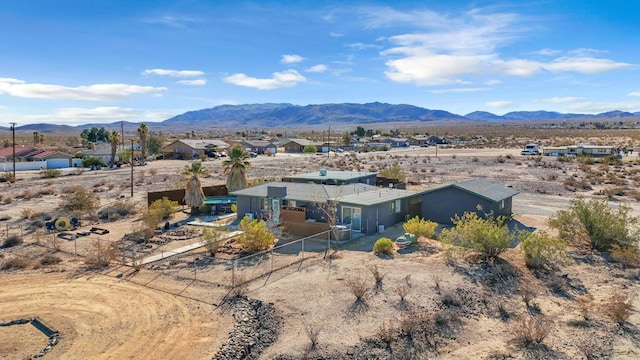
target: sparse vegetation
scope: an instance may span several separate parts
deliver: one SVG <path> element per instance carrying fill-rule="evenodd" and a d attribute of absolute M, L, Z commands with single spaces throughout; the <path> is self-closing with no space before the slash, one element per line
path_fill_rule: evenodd
<path fill-rule="evenodd" d="M 238 241 L 244 251 L 249 253 L 253 253 L 265 250 L 271 247 L 275 241 L 275 237 L 273 233 L 269 231 L 265 222 L 265 221 L 259 219 L 249 220 L 249 218 L 245 216 L 239 223 L 239 229 L 244 232 L 238 237 Z"/>
<path fill-rule="evenodd" d="M 90 268 L 95 268 L 93 269 L 101 268 L 109 266 L 112 261 L 120 254 L 120 251 L 114 244 L 107 241 L 95 240 L 91 243 L 89 251 L 85 259 L 85 264 Z"/>
<path fill-rule="evenodd" d="M 379 255 L 392 255 L 394 250 L 394 244 L 392 240 L 388 238 L 379 238 L 374 244 L 373 250 L 374 254 Z"/>
<path fill-rule="evenodd" d="M 525 262 L 529 268 L 540 268 L 550 264 L 561 262 L 567 258 L 566 254 L 564 241 L 552 237 L 547 233 L 543 231 L 532 232 L 520 231 L 518 234 L 518 238 L 521 242 L 521 249 L 523 250 Z"/>
<path fill-rule="evenodd" d="M 526 316 L 522 316 L 513 327 L 512 332 L 514 336 L 514 340 L 523 347 L 529 347 L 541 344 L 553 329 L 553 322 L 548 316 L 538 316 L 534 317 Z"/>
<path fill-rule="evenodd" d="M 8 248 L 17 246 L 23 243 L 23 239 L 21 236 L 14 234 L 15 235 L 10 235 L 6 237 L 2 244 L 1 248 Z"/>
<path fill-rule="evenodd" d="M 426 220 L 416 216 L 403 224 L 403 228 L 405 232 L 413 234 L 417 236 L 422 236 L 428 238 L 434 238 L 435 230 L 438 224 L 432 221 Z"/>
<path fill-rule="evenodd" d="M 100 205 L 100 198 L 91 190 L 81 186 L 73 186 L 64 190 L 66 191 L 61 197 L 60 202 L 60 208 L 67 211 L 93 211 Z"/>
<path fill-rule="evenodd" d="M 607 302 L 603 306 L 603 310 L 604 314 L 608 316 L 614 322 L 619 325 L 625 324 L 631 315 L 633 307 L 632 303 L 633 299 L 631 296 L 624 294 L 615 294 L 609 298 Z"/>

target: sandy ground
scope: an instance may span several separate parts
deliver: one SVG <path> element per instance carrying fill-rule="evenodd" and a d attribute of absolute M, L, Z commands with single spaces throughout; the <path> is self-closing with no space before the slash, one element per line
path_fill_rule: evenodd
<path fill-rule="evenodd" d="M 84 359 L 211 358 L 225 339 L 231 325 L 231 314 L 217 307 L 225 289 L 197 283 L 146 267 L 136 274 L 125 268 L 109 268 L 101 274 L 84 272 L 82 259 L 60 253 L 62 264 L 36 270 L 0 271 L 0 322 L 22 317 L 38 316 L 62 333 L 62 341 L 44 358 Z M 398 299 L 392 288 L 410 281 L 409 303 L 416 308 L 435 310 L 440 296 L 434 287 L 434 276 L 442 279 L 442 289 L 464 289 L 478 298 L 488 290 L 445 262 L 439 253 L 434 254 L 422 248 L 414 249 L 390 259 L 380 259 L 369 252 L 376 237 L 368 237 L 354 243 L 330 263 L 323 260 L 297 268 L 290 268 L 251 284 L 248 295 L 274 304 L 285 320 L 280 339 L 262 358 L 267 359 L 283 353 L 300 355 L 307 344 L 305 325 L 314 324 L 321 328 L 320 349 L 344 349 L 377 332 L 382 321 L 396 323 L 406 312 L 397 307 Z M 530 158 L 519 156 L 519 149 L 438 149 L 438 158 L 434 148 L 413 148 L 382 153 L 318 156 L 280 154 L 252 159 L 249 179 L 272 179 L 290 173 L 316 171 L 320 168 L 371 171 L 397 163 L 409 174 L 410 190 L 428 189 L 446 183 L 478 176 L 491 178 L 512 186 L 522 193 L 513 198 L 515 219 L 527 227 L 547 229 L 547 219 L 558 210 L 565 209 L 576 196 L 593 196 L 596 191 L 572 193 L 561 184 L 567 178 L 580 173 L 577 164 L 564 164 L 559 168 L 537 164 Z M 66 186 L 79 185 L 94 189 L 104 205 L 129 197 L 130 169 L 94 171 L 55 179 L 39 179 L 36 172 L 19 173 L 19 182 L 12 185 L 0 184 L 0 193 L 5 197 L 12 196 L 12 202 L 0 204 L 0 215 L 11 217 L 0 225 L 0 232 L 15 234 L 22 228 L 29 243 L 36 240 L 26 229 L 33 219 L 23 219 L 24 208 L 57 216 L 59 199 Z M 612 339 L 611 357 L 618 359 L 640 358 L 638 335 L 618 334 L 602 315 L 595 327 L 579 328 L 567 324 L 578 316 L 574 308 L 577 291 L 567 298 L 554 295 L 542 279 L 532 279 L 539 288 L 538 300 L 543 313 L 556 318 L 556 326 L 546 342 L 552 351 L 535 358 L 582 358 L 575 343 L 592 335 Z M 532 358 L 509 342 L 514 320 L 503 321 L 495 316 L 495 302 L 502 298 L 515 316 L 524 314 L 522 303 L 517 296 L 499 296 L 493 299 L 492 307 L 467 318 L 455 340 L 441 348 L 440 358 L 449 359 L 480 359 L 495 351 L 507 352 L 518 358 Z M 607 263 L 574 262 L 560 270 L 593 294 L 599 307 L 612 293 L 637 292 L 638 284 L 624 271 Z M 146 205 L 146 191 L 168 189 L 181 186 L 179 174 L 187 161 L 155 161 L 134 169 L 134 197 L 130 200 L 142 207 Z M 11 338 L 0 342 L 0 358 L 23 358 L 36 352 L 46 344 L 46 338 L 27 326 L 0 329 L 0 339 Z M 353 300 L 344 284 L 350 277 L 361 276 L 372 281 L 368 268 L 375 263 L 386 274 L 383 290 L 369 295 L 367 311 L 355 314 L 349 310 Z M 78 242 L 82 252 L 93 239 L 116 241 L 137 227 L 136 217 L 98 225 L 111 231 L 107 236 L 93 235 Z M 51 250 L 36 246 L 23 246 L 15 249 L 0 250 L 0 263 L 17 254 L 36 258 Z M 205 162 L 213 175 L 203 180 L 203 186 L 224 183 L 219 160 Z M 523 266 L 519 249 L 512 249 L 504 256 L 515 266 Z M 619 197 L 615 202 L 630 205 L 634 214 L 640 214 L 639 202 Z M 54 193 L 26 199 L 22 194 L 46 188 Z M 384 235 L 393 238 L 402 232 L 400 227 L 387 229 Z M 635 311 L 629 321 L 633 328 L 640 326 L 640 316 Z M 177 241 L 164 246 L 169 249 L 184 245 L 189 241 Z M 73 243 L 62 243 L 65 251 L 74 253 Z M 181 212 L 172 221 L 184 220 L 188 215 Z M 633 302 L 637 310 L 640 305 L 637 296 Z M 83 229 L 95 225 L 87 222 Z"/>

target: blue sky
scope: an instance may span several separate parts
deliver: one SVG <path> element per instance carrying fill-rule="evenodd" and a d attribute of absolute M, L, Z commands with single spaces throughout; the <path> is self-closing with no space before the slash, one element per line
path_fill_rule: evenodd
<path fill-rule="evenodd" d="M 613 110 L 640 111 L 640 30 L 633 1 L 455 1 L 369 1 L 345 2 L 295 1 L 123 1 L 45 0 L 11 1 L 0 1 L 0 111 L 0 124 L 55 123 L 59 124 L 108 123 L 121 120 L 150 122 L 159 121 L 184 112 L 228 104 L 286 102 L 300 105 L 351 102 L 382 102 L 413 105 L 465 114 L 478 109 L 500 114 L 512 111 L 537 110 L 583 113 L 597 113 Z"/>

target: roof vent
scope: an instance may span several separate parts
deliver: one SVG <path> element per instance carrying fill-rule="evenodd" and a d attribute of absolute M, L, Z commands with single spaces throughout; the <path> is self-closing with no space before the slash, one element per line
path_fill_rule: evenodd
<path fill-rule="evenodd" d="M 320 176 L 326 176 L 327 174 L 327 170 L 325 169 L 320 169 Z"/>

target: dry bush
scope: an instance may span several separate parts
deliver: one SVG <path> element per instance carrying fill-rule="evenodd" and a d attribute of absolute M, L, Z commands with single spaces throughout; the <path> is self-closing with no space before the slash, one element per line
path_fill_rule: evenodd
<path fill-rule="evenodd" d="M 314 324 L 306 324 L 305 327 L 305 332 L 309 340 L 309 346 L 308 350 L 311 351 L 315 351 L 317 347 L 319 335 L 321 331 L 320 327 L 318 325 Z"/>
<path fill-rule="evenodd" d="M 26 200 L 29 200 L 37 197 L 38 196 L 37 192 L 35 192 L 29 189 L 25 189 L 21 194 L 20 197 Z"/>
<path fill-rule="evenodd" d="M 534 301 L 538 294 L 538 289 L 528 281 L 524 280 L 519 286 L 518 291 L 520 296 L 522 300 L 525 304 L 527 309 L 531 309 L 538 310 L 538 304 L 534 302 Z"/>
<path fill-rule="evenodd" d="M 386 275 L 386 274 L 381 273 L 379 269 L 377 264 L 373 264 L 373 265 L 368 266 L 368 270 L 370 271 L 374 278 L 375 282 L 375 289 L 377 290 L 381 290 L 383 285 L 383 280 Z"/>
<path fill-rule="evenodd" d="M 2 263 L 1 267 L 0 265 L 0 270 L 22 270 L 27 268 L 31 266 L 32 262 L 28 259 L 19 257 L 15 257 L 13 258 L 8 260 Z"/>
<path fill-rule="evenodd" d="M 606 315 L 617 324 L 622 325 L 626 322 L 631 315 L 633 306 L 632 303 L 633 297 L 625 294 L 617 294 L 610 297 L 607 303 L 603 305 L 604 307 L 603 311 L 605 315 Z"/>
<path fill-rule="evenodd" d="M 592 318 L 592 313 L 594 306 L 594 296 L 590 294 L 586 294 L 581 296 L 576 299 L 576 308 L 582 317 L 584 321 L 590 321 Z"/>
<path fill-rule="evenodd" d="M 19 245 L 23 243 L 23 239 L 21 236 L 14 234 L 15 235 L 11 235 L 7 236 L 0 247 L 1 248 L 8 248 L 13 247 Z"/>
<path fill-rule="evenodd" d="M 610 250 L 610 254 L 613 259 L 617 262 L 623 265 L 624 268 L 635 268 L 639 267 L 639 252 L 637 247 L 633 245 L 629 246 L 621 246 L 617 244 L 613 244 Z"/>
<path fill-rule="evenodd" d="M 129 200 L 119 200 L 107 206 L 98 211 L 98 218 L 102 220 L 109 220 L 114 221 L 118 220 L 122 217 L 126 217 L 132 215 L 136 215 L 137 211 L 135 203 Z"/>
<path fill-rule="evenodd" d="M 501 299 L 499 299 L 496 304 L 496 308 L 499 316 L 501 320 L 505 321 L 511 318 L 511 313 L 507 307 L 507 305 L 505 301 Z"/>
<path fill-rule="evenodd" d="M 92 268 L 101 268 L 109 266 L 111 262 L 117 258 L 120 253 L 120 251 L 115 244 L 105 241 L 96 240 L 91 243 L 89 251 L 85 259 L 85 264 Z"/>
<path fill-rule="evenodd" d="M 231 296 L 236 298 L 245 296 L 249 290 L 249 281 L 242 275 L 236 275 L 232 280 L 230 285 L 228 286 L 229 292 Z"/>
<path fill-rule="evenodd" d="M 441 291 L 440 284 L 442 280 L 441 276 L 437 275 L 432 275 L 431 278 L 433 282 L 434 286 L 434 288 L 436 291 L 436 293 L 440 294 Z"/>
<path fill-rule="evenodd" d="M 524 347 L 528 347 L 541 344 L 553 329 L 553 323 L 552 319 L 546 316 L 538 316 L 534 317 L 524 316 L 512 327 L 512 332 L 514 337 L 513 340 Z"/>
<path fill-rule="evenodd" d="M 378 333 L 381 341 L 385 343 L 389 351 L 391 348 L 392 343 L 396 340 L 396 329 L 392 326 L 390 322 L 383 322 L 380 326 L 379 332 Z"/>
<path fill-rule="evenodd" d="M 346 280 L 345 285 L 355 298 L 355 303 L 364 303 L 369 292 L 370 288 L 367 283 L 363 278 L 359 277 L 353 277 Z"/>
<path fill-rule="evenodd" d="M 21 211 L 21 217 L 24 219 L 28 219 L 39 216 L 39 214 L 34 210 L 30 208 L 23 208 Z"/>
<path fill-rule="evenodd" d="M 59 263 L 63 260 L 62 259 L 52 254 L 44 254 L 39 260 L 40 264 L 44 266 L 50 265 L 54 265 Z"/>
<path fill-rule="evenodd" d="M 61 197 L 60 208 L 69 211 L 91 211 L 96 209 L 100 205 L 100 200 L 97 195 L 94 194 L 92 190 L 91 190 L 78 185 L 65 189 L 64 193 Z"/>
<path fill-rule="evenodd" d="M 411 288 L 406 284 L 402 284 L 397 286 L 393 289 L 396 294 L 400 297 L 400 302 L 403 303 L 406 301 L 406 297 L 409 293 Z"/>

